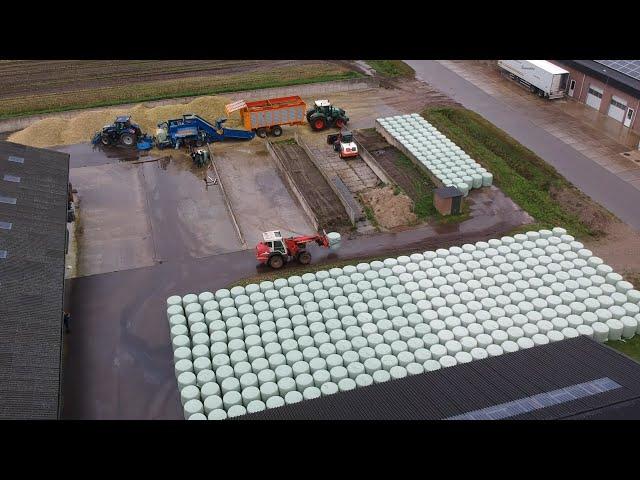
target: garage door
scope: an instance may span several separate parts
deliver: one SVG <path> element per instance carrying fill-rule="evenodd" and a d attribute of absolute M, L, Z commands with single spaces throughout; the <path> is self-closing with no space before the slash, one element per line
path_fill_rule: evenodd
<path fill-rule="evenodd" d="M 612 96 L 612 97 L 608 112 L 608 116 L 615 119 L 621 123 L 624 119 L 625 115 L 627 106 L 626 101 L 616 96 Z"/>
<path fill-rule="evenodd" d="M 590 86 L 588 90 L 587 99 L 587 105 L 598 110 L 599 110 L 601 104 L 601 100 L 603 95 L 603 90 L 593 86 Z"/>

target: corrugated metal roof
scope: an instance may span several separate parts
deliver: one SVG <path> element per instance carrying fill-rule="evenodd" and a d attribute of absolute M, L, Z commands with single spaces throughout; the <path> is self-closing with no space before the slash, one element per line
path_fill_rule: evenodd
<path fill-rule="evenodd" d="M 0 180 L 0 196 L 17 199 L 15 203 L 0 203 L 0 222 L 11 225 L 10 229 L 0 229 L 0 249 L 7 252 L 6 258 L 0 262 L 0 321 L 0 418 L 58 418 L 59 407 L 62 318 L 65 259 L 69 154 L 29 147 L 8 142 L 0 142 L 0 174 L 3 179 L 20 177 L 20 182 Z"/>
<path fill-rule="evenodd" d="M 560 395 L 556 390 L 606 378 L 621 386 L 602 392 L 508 417 L 515 419 L 557 419 L 599 415 L 604 417 L 609 408 L 619 416 L 640 416 L 640 364 L 606 346 L 584 337 L 579 337 L 469 363 L 341 393 L 240 417 L 236 419 L 257 420 L 439 420 L 549 392 L 553 395 Z"/>

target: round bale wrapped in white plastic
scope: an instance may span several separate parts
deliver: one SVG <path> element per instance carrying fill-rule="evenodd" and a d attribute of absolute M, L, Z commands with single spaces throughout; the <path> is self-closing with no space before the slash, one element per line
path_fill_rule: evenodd
<path fill-rule="evenodd" d="M 329 248 L 332 250 L 336 250 L 340 247 L 341 241 L 341 234 L 337 232 L 328 232 L 327 236 L 329 243 Z"/>

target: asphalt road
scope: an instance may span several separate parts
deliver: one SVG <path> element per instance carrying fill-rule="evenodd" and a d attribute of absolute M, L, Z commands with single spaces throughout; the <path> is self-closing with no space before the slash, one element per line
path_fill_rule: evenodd
<path fill-rule="evenodd" d="M 436 61 L 430 60 L 406 61 L 416 72 L 417 78 L 440 90 L 467 108 L 476 112 L 503 130 L 552 165 L 568 180 L 590 197 L 604 206 L 636 230 L 640 231 L 640 191 L 568 145 L 534 124 L 528 118 L 526 112 L 517 110 L 500 99 L 491 96 Z"/>

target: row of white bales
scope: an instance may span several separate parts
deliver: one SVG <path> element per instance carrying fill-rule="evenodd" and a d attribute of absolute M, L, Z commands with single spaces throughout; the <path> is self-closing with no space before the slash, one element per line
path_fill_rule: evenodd
<path fill-rule="evenodd" d="M 560 227 L 438 250 L 325 270 L 211 292 L 168 297 L 167 304 L 176 373 L 185 419 L 223 419 L 413 375 L 583 335 L 601 342 L 632 337 L 640 331 L 640 292 Z"/>
<path fill-rule="evenodd" d="M 465 152 L 430 123 L 415 112 L 414 114 L 394 116 L 376 119 L 379 126 L 407 149 L 411 155 L 421 163 L 445 186 L 455 186 L 466 196 L 471 189 L 491 185 L 493 181 L 493 175 L 475 161 Z"/>

